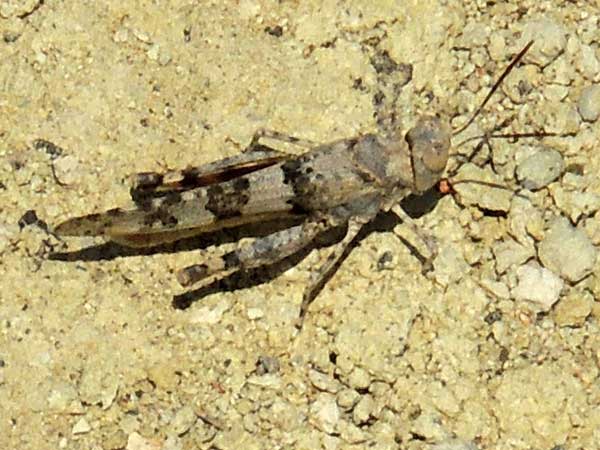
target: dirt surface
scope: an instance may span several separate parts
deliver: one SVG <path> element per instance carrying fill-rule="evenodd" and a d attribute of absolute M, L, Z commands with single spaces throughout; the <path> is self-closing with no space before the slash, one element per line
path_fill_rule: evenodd
<path fill-rule="evenodd" d="M 520 1 L 516 2 L 454 1 L 139 1 L 73 2 L 0 0 L 0 447 L 19 449 L 344 449 L 600 449 L 599 317 L 600 161 L 598 157 L 600 57 L 597 2 Z M 467 183 L 455 186 L 459 194 L 445 196 L 416 221 L 441 249 L 432 272 L 423 276 L 420 262 L 398 237 L 419 242 L 401 222 L 379 228 L 362 238 L 313 304 L 301 334 L 293 326 L 310 270 L 325 260 L 328 248 L 316 248 L 297 264 L 264 282 L 207 291 L 185 309 L 174 308 L 173 297 L 183 291 L 175 281 L 174 270 L 202 260 L 203 252 L 224 251 L 214 246 L 183 251 L 125 254 L 90 238 L 59 241 L 44 230 L 69 217 L 129 205 L 127 176 L 132 173 L 201 164 L 240 152 L 260 126 L 323 142 L 377 130 L 374 112 L 381 101 L 394 102 L 403 128 L 408 129 L 423 112 L 450 116 L 455 129 L 465 122 L 513 56 L 533 37 L 537 41 L 472 127 L 454 139 L 453 155 L 469 153 L 482 139 L 463 141 L 505 124 L 498 133 L 554 132 L 561 136 L 515 140 L 494 138 L 457 177 L 492 180 L 510 189 Z M 50 253 L 88 249 L 70 261 L 50 260 Z"/>

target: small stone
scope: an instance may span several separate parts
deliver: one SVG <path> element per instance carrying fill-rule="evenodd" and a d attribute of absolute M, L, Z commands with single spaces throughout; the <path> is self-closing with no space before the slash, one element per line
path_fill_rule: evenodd
<path fill-rule="evenodd" d="M 586 87 L 582 91 L 577 104 L 578 111 L 584 121 L 591 122 L 595 122 L 600 116 L 600 85 L 595 84 Z"/>
<path fill-rule="evenodd" d="M 502 59 L 506 53 L 506 42 L 504 37 L 499 33 L 492 33 L 489 39 L 488 51 L 492 60 L 497 61 L 502 61 Z"/>
<path fill-rule="evenodd" d="M 431 399 L 436 408 L 446 416 L 453 417 L 460 413 L 461 409 L 460 403 L 455 396 L 451 390 L 442 388 L 443 389 L 434 389 L 432 393 Z"/>
<path fill-rule="evenodd" d="M 149 49 L 147 52 L 148 58 L 154 61 L 158 60 L 160 49 L 160 45 L 158 44 L 153 44 Z"/>
<path fill-rule="evenodd" d="M 72 185 L 81 181 L 83 171 L 81 170 L 80 166 L 81 166 L 77 158 L 71 155 L 65 155 L 57 158 L 53 163 L 54 171 L 57 179 L 62 183 L 68 185 Z"/>
<path fill-rule="evenodd" d="M 178 435 L 183 435 L 196 423 L 197 417 L 192 407 L 188 406 L 183 406 L 176 414 L 171 424 L 172 430 Z"/>
<path fill-rule="evenodd" d="M 566 173 L 560 185 L 553 185 L 549 187 L 549 192 L 556 206 L 575 223 L 579 221 L 580 217 L 584 215 L 591 218 L 600 208 L 600 194 L 592 191 L 592 189 L 586 190 L 586 186 L 573 186 L 570 182 L 577 178 L 583 179 L 585 177 Z"/>
<path fill-rule="evenodd" d="M 589 238 L 585 232 L 574 227 L 564 218 L 558 218 L 552 224 L 544 239 L 540 242 L 538 250 L 539 256 L 543 265 L 567 280 L 574 283 L 580 280 L 589 274 L 592 270 L 596 261 L 597 251 Z"/>
<path fill-rule="evenodd" d="M 340 421 L 338 425 L 339 432 L 342 439 L 346 442 L 350 444 L 358 444 L 362 443 L 366 441 L 368 437 L 367 433 L 366 433 L 352 423 L 345 421 Z"/>
<path fill-rule="evenodd" d="M 454 246 L 446 245 L 439 252 L 433 263 L 434 273 L 434 277 L 438 283 L 444 286 L 460 281 L 470 268 L 467 263 L 461 251 Z"/>
<path fill-rule="evenodd" d="M 513 289 L 512 294 L 516 301 L 527 301 L 533 303 L 537 311 L 548 312 L 558 299 L 563 286 L 563 281 L 555 274 L 551 271 L 540 266 L 536 263 L 529 263 L 518 268 L 516 272 L 519 281 L 517 286 Z"/>
<path fill-rule="evenodd" d="M 136 432 L 134 432 L 129 435 L 127 443 L 126 450 L 157 450 L 161 449 L 161 445 L 158 441 L 147 439 L 143 437 Z"/>
<path fill-rule="evenodd" d="M 326 435 L 325 435 L 320 438 L 321 443 L 320 447 L 324 450 L 339 450 L 340 448 L 340 438 L 336 436 Z"/>
<path fill-rule="evenodd" d="M 593 80 L 597 80 L 600 72 L 600 62 L 596 56 L 596 52 L 594 46 L 590 45 L 581 45 L 581 58 L 575 58 L 574 64 L 577 70 L 582 74 L 584 78 Z"/>
<path fill-rule="evenodd" d="M 158 61 L 159 65 L 164 66 L 168 65 L 171 62 L 172 58 L 170 54 L 167 51 L 163 50 L 162 50 L 159 55 Z"/>
<path fill-rule="evenodd" d="M 280 375 L 267 373 L 262 375 L 253 375 L 247 378 L 247 383 L 253 385 L 260 386 L 260 387 L 277 389 L 281 387 L 282 381 Z"/>
<path fill-rule="evenodd" d="M 146 43 L 150 43 L 151 41 L 149 34 L 143 31 L 137 29 L 133 29 L 132 31 L 135 37 L 140 41 Z"/>
<path fill-rule="evenodd" d="M 79 385 L 79 396 L 82 401 L 89 404 L 101 404 L 103 409 L 107 409 L 112 403 L 117 395 L 119 384 L 119 379 L 116 374 L 110 371 L 105 371 L 103 367 L 89 364 L 83 371 Z"/>
<path fill-rule="evenodd" d="M 110 450 L 120 450 L 126 447 L 127 441 L 128 441 L 127 436 L 122 430 L 116 430 L 109 434 L 105 439 L 103 443 L 103 448 Z"/>
<path fill-rule="evenodd" d="M 523 41 L 527 42 L 531 40 L 535 40 L 535 44 L 527 54 L 525 59 L 533 61 L 537 65 L 546 66 L 564 52 L 567 42 L 567 32 L 562 25 L 549 19 L 544 18 L 540 20 L 533 20 L 526 25 L 523 34 Z"/>
<path fill-rule="evenodd" d="M 505 273 L 508 268 L 522 264 L 535 255 L 534 247 L 529 247 L 522 245 L 510 237 L 493 246 L 492 250 L 494 254 L 496 262 L 496 271 L 499 275 Z"/>
<path fill-rule="evenodd" d="M 230 309 L 230 304 L 227 300 L 223 300 L 218 302 L 214 307 L 206 306 L 199 308 L 191 314 L 189 319 L 191 323 L 198 324 L 214 325 L 220 322 L 224 313 Z"/>
<path fill-rule="evenodd" d="M 280 363 L 278 358 L 264 355 L 260 355 L 258 359 L 256 365 L 256 371 L 257 375 L 271 374 L 275 374 L 279 372 L 280 367 Z"/>
<path fill-rule="evenodd" d="M 581 122 L 581 118 L 577 110 L 576 106 L 566 102 L 560 101 L 556 101 L 554 102 L 548 102 L 547 107 L 540 111 L 540 120 L 543 120 L 546 126 L 545 129 L 548 132 L 559 132 L 562 134 L 576 134 L 580 132 Z"/>
<path fill-rule="evenodd" d="M 12 224 L 0 222 L 0 255 L 1 255 L 11 248 L 12 245 L 19 240 L 19 226 L 16 224 Z"/>
<path fill-rule="evenodd" d="M 510 208 L 512 192 L 506 189 L 493 187 L 488 183 L 497 184 L 504 187 L 503 180 L 495 174 L 489 169 L 483 169 L 473 164 L 469 163 L 464 165 L 455 178 L 456 181 L 466 180 L 464 182 L 456 183 L 454 187 L 458 195 L 461 202 L 466 205 L 473 205 L 486 210 L 492 211 L 507 212 Z M 481 183 L 476 182 L 481 180 Z"/>
<path fill-rule="evenodd" d="M 538 79 L 540 74 L 536 72 L 537 68 L 532 65 L 525 65 L 515 69 L 508 78 L 503 88 L 508 98 L 516 104 L 523 104 L 528 101 L 530 92 L 533 90 L 533 86 L 537 86 L 539 83 Z M 505 155 L 503 151 L 493 155 L 494 160 L 505 159 L 507 155 Z"/>
<path fill-rule="evenodd" d="M 127 41 L 129 36 L 129 33 L 126 27 L 120 27 L 113 35 L 113 41 L 117 43 L 122 43 Z"/>
<path fill-rule="evenodd" d="M 543 92 L 544 97 L 550 101 L 558 102 L 563 101 L 567 98 L 570 92 L 570 88 L 568 86 L 558 85 L 550 85 L 546 86 Z"/>
<path fill-rule="evenodd" d="M 154 365 L 147 370 L 147 378 L 161 390 L 164 390 L 169 392 L 174 390 L 177 385 L 179 380 L 176 374 L 177 366 L 170 361 L 164 361 Z"/>
<path fill-rule="evenodd" d="M 259 308 L 252 307 L 247 309 L 247 313 L 246 313 L 249 320 L 255 320 L 264 317 L 264 312 L 263 310 Z"/>
<path fill-rule="evenodd" d="M 34 11 L 38 6 L 41 0 L 20 0 L 18 1 L 4 1 L 0 3 L 0 17 L 7 19 L 13 17 L 23 17 L 28 15 Z"/>
<path fill-rule="evenodd" d="M 275 397 L 270 408 L 270 416 L 269 421 L 275 426 L 283 430 L 295 430 L 304 421 L 305 417 L 300 412 L 298 406 L 290 402 L 279 397 Z"/>
<path fill-rule="evenodd" d="M 479 450 L 476 444 L 472 442 L 468 442 L 457 439 L 452 439 L 436 444 L 431 447 L 431 450 Z"/>
<path fill-rule="evenodd" d="M 338 423 L 340 419 L 340 411 L 333 395 L 326 393 L 320 393 L 310 407 L 310 421 L 320 430 L 328 434 L 332 434 L 336 432 Z"/>
<path fill-rule="evenodd" d="M 371 395 L 367 394 L 362 397 L 354 408 L 352 416 L 354 424 L 359 425 L 364 424 L 368 422 L 370 418 L 374 416 L 375 408 L 376 407 L 374 399 Z"/>
<path fill-rule="evenodd" d="M 356 390 L 367 389 L 371 383 L 371 378 L 366 370 L 360 367 L 355 367 L 349 375 L 348 378 L 348 382 L 349 386 Z"/>
<path fill-rule="evenodd" d="M 326 374 L 324 374 L 313 369 L 309 371 L 308 377 L 312 384 L 318 389 L 322 391 L 333 393 L 338 392 L 341 386 L 338 381 L 330 377 Z"/>
<path fill-rule="evenodd" d="M 89 433 L 87 432 L 91 431 L 91 427 L 84 417 L 83 419 L 83 417 L 73 426 L 72 430 L 72 434 L 75 435 Z"/>
<path fill-rule="evenodd" d="M 525 189 L 534 191 L 542 188 L 554 181 L 560 176 L 564 168 L 564 164 L 562 156 L 558 151 L 551 149 L 542 149 L 520 162 L 516 170 L 516 175 L 519 182 Z"/>
<path fill-rule="evenodd" d="M 48 397 L 48 405 L 51 410 L 62 412 L 72 413 L 71 407 L 73 403 L 79 404 L 76 388 L 67 382 L 61 382 L 54 386 Z"/>
<path fill-rule="evenodd" d="M 583 221 L 583 227 L 587 235 L 591 237 L 592 243 L 596 246 L 600 246 L 600 221 L 594 218 L 590 218 Z"/>
<path fill-rule="evenodd" d="M 508 222 L 510 229 L 510 235 L 523 245 L 530 245 L 532 241 L 531 237 L 538 240 L 543 239 L 545 223 L 540 210 L 534 206 L 530 200 L 515 195 L 511 203 L 511 208 L 509 214 Z"/>
<path fill-rule="evenodd" d="M 339 406 L 345 410 L 351 410 L 360 399 L 360 394 L 353 389 L 346 388 L 339 392 L 337 398 L 337 402 Z"/>
<path fill-rule="evenodd" d="M 168 436 L 159 446 L 160 450 L 182 450 L 183 446 L 181 442 L 181 438 L 174 436 Z M 208 429 L 212 430 L 212 438 L 207 440 L 204 435 L 197 435 L 197 441 L 202 443 L 210 441 L 214 437 L 216 433 L 216 429 L 211 427 Z M 202 428 L 207 428 L 203 426 Z"/>
<path fill-rule="evenodd" d="M 448 433 L 442 426 L 442 421 L 439 416 L 428 413 L 423 413 L 413 421 L 411 428 L 411 432 L 415 434 L 423 437 L 427 440 L 436 442 L 442 441 L 448 438 Z"/>
<path fill-rule="evenodd" d="M 555 309 L 555 321 L 559 326 L 578 327 L 582 326 L 587 318 L 592 312 L 592 307 L 594 303 L 593 295 L 588 292 L 574 290 L 558 303 Z"/>
<path fill-rule="evenodd" d="M 508 299 L 510 296 L 510 292 L 508 287 L 505 283 L 487 278 L 481 279 L 481 286 L 486 290 L 496 297 L 502 299 Z"/>

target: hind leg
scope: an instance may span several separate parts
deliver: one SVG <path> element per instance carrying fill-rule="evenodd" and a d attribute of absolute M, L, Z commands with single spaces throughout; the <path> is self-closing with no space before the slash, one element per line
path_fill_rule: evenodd
<path fill-rule="evenodd" d="M 224 181 L 277 163 L 290 157 L 281 152 L 259 144 L 256 149 L 250 153 L 243 153 L 198 166 L 189 167 L 181 170 L 169 170 L 165 172 L 141 172 L 130 176 L 130 193 L 133 200 L 137 202 L 141 199 L 159 195 L 173 191 L 183 191 Z"/>
<path fill-rule="evenodd" d="M 283 259 L 297 252 L 308 245 L 317 235 L 331 227 L 326 220 L 309 220 L 301 224 L 257 239 L 251 243 L 243 246 L 222 256 L 210 256 L 202 263 L 193 265 L 180 270 L 177 275 L 178 282 L 185 287 L 200 281 L 212 275 L 217 275 L 221 278 L 237 270 L 249 269 L 271 264 Z"/>
<path fill-rule="evenodd" d="M 256 131 L 250 143 L 244 152 L 251 152 L 264 147 L 259 143 L 263 139 L 270 139 L 276 141 L 280 141 L 309 149 L 318 145 L 314 142 L 306 139 L 299 138 L 276 131 L 262 128 Z"/>

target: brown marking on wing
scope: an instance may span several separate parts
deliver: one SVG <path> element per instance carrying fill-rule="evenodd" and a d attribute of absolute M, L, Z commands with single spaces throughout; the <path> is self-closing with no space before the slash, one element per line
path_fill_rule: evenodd
<path fill-rule="evenodd" d="M 212 185 L 207 188 L 208 200 L 205 208 L 212 213 L 217 219 L 221 220 L 242 215 L 242 208 L 249 202 L 249 190 L 250 184 L 247 178 L 242 177 L 231 180 L 231 183 L 224 183 Z"/>
<path fill-rule="evenodd" d="M 217 167 L 207 172 L 203 170 L 203 166 L 184 169 L 180 171 L 171 171 L 164 174 L 152 172 L 136 173 L 130 193 L 133 200 L 137 203 L 143 204 L 148 199 L 162 196 L 170 192 L 178 192 L 190 190 L 200 187 L 208 186 L 231 180 L 256 171 L 269 167 L 286 159 L 286 155 L 279 154 L 272 156 L 222 167 Z"/>

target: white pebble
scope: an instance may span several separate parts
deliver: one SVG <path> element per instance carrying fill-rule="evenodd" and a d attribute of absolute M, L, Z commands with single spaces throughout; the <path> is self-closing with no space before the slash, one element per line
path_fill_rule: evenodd
<path fill-rule="evenodd" d="M 69 185 L 75 184 L 81 181 L 82 176 L 82 172 L 81 166 L 77 158 L 71 155 L 65 155 L 57 158 L 54 162 L 54 168 L 56 176 L 60 182 Z"/>
<path fill-rule="evenodd" d="M 376 407 L 374 399 L 371 395 L 367 394 L 361 398 L 355 407 L 352 416 L 354 424 L 359 425 L 367 423 L 370 418 L 374 416 L 375 407 Z"/>
<path fill-rule="evenodd" d="M 526 189 L 531 190 L 537 190 L 546 186 L 557 179 L 562 173 L 564 166 L 562 155 L 558 151 L 551 149 L 544 149 L 537 152 L 520 162 L 516 170 L 516 174 L 520 184 Z"/>
<path fill-rule="evenodd" d="M 310 417 L 311 421 L 317 428 L 326 433 L 331 434 L 336 432 L 337 425 L 340 419 L 340 412 L 334 396 L 326 393 L 320 393 L 315 401 L 310 408 Z"/>
<path fill-rule="evenodd" d="M 528 53 L 526 58 L 532 61 L 538 65 L 546 66 L 564 52 L 567 44 L 567 32 L 564 27 L 559 23 L 545 18 L 540 20 L 534 20 L 528 23 L 523 34 L 523 40 L 526 42 L 534 39 L 535 42 L 531 49 Z"/>
<path fill-rule="evenodd" d="M 128 440 L 126 450 L 158 450 L 162 448 L 161 444 L 158 441 L 146 439 L 135 431 L 128 436 Z"/>
<path fill-rule="evenodd" d="M 253 320 L 259 319 L 263 317 L 264 316 L 264 312 L 263 310 L 259 308 L 252 307 L 247 309 L 247 315 L 248 319 Z"/>
<path fill-rule="evenodd" d="M 518 285 L 513 289 L 512 293 L 516 301 L 527 301 L 532 303 L 538 311 L 548 312 L 557 301 L 563 287 L 563 280 L 551 271 L 538 265 L 537 263 L 530 263 L 519 267 L 516 272 L 518 279 Z"/>
<path fill-rule="evenodd" d="M 79 434 L 83 434 L 87 433 L 91 431 L 91 427 L 89 423 L 87 422 L 85 418 L 81 418 L 73 427 L 72 430 L 72 434 L 76 435 Z"/>
<path fill-rule="evenodd" d="M 584 121 L 591 122 L 595 122 L 600 116 L 600 85 L 594 84 L 583 89 L 579 98 L 577 106 L 579 113 Z"/>
<path fill-rule="evenodd" d="M 541 261 L 543 265 L 567 280 L 574 283 L 580 280 L 589 274 L 592 270 L 596 261 L 597 251 L 590 239 L 585 232 L 572 226 L 567 219 L 561 217 L 555 220 L 539 245 L 538 252 Z"/>
<path fill-rule="evenodd" d="M 226 301 L 221 301 L 216 305 L 212 308 L 208 306 L 204 306 L 193 312 L 190 316 L 190 322 L 197 324 L 206 324 L 211 325 L 216 324 L 221 321 L 223 315 L 226 311 L 230 309 L 230 304 Z"/>
<path fill-rule="evenodd" d="M 176 414 L 170 426 L 177 435 L 181 435 L 187 432 L 196 422 L 197 418 L 193 410 L 190 406 L 183 406 Z"/>

